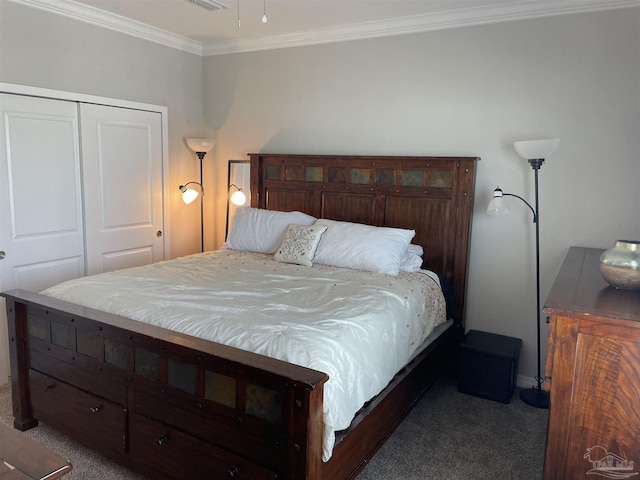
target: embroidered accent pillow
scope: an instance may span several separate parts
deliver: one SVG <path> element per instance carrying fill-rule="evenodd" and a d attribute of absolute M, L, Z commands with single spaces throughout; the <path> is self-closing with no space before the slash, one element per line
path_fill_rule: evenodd
<path fill-rule="evenodd" d="M 274 255 L 274 259 L 279 262 L 286 263 L 290 263 L 308 266 L 312 266 L 315 253 L 323 233 L 329 228 L 323 225 L 312 225 L 308 226 L 291 224 L 289 225 L 284 238 L 281 244 Z"/>

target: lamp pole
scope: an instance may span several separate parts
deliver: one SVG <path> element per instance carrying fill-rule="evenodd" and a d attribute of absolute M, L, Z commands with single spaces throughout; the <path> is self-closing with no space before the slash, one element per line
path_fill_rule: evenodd
<path fill-rule="evenodd" d="M 539 408 L 549 408 L 549 398 L 548 394 L 542 387 L 541 364 L 541 314 L 540 259 L 539 207 L 539 193 L 538 172 L 544 162 L 544 159 L 531 159 L 529 162 L 534 171 L 534 179 L 535 208 L 522 197 L 515 194 L 500 192 L 500 196 L 511 196 L 517 198 L 527 205 L 532 213 L 535 226 L 535 246 L 536 268 L 536 315 L 537 349 L 537 367 L 536 386 L 529 389 L 523 389 L 520 393 L 520 399 L 529 405 Z"/>
<path fill-rule="evenodd" d="M 215 146 L 215 139 L 199 138 L 185 138 L 188 147 L 198 156 L 200 163 L 200 175 L 199 182 L 189 182 L 192 183 L 197 183 L 201 189 L 200 207 L 201 233 L 201 251 L 204 252 L 204 206 L 203 167 L 203 160 L 207 152 L 208 152 Z M 189 203 L 195 199 L 193 196 L 189 201 L 185 201 L 185 203 Z"/>
<path fill-rule="evenodd" d="M 200 161 L 200 181 L 201 191 L 200 206 L 201 228 L 201 252 L 204 252 L 204 221 L 203 223 L 204 218 L 203 214 L 204 206 L 203 204 L 204 200 L 204 190 L 202 182 L 203 182 L 203 160 L 207 152 L 195 152 L 198 157 Z"/>
<path fill-rule="evenodd" d="M 539 193 L 538 172 L 545 160 L 545 156 L 552 154 L 557 148 L 559 144 L 559 139 L 553 139 L 522 141 L 514 142 L 514 147 L 519 155 L 527 160 L 534 171 L 535 181 L 535 209 L 523 198 L 517 195 L 505 193 L 498 187 L 494 190 L 494 195 L 487 208 L 487 212 L 492 215 L 503 215 L 508 213 L 508 209 L 502 202 L 502 196 L 512 196 L 518 198 L 526 204 L 533 214 L 533 221 L 536 225 L 535 241 L 536 269 L 536 320 L 537 342 L 537 367 L 536 386 L 529 389 L 525 389 L 520 392 L 520 396 L 523 402 L 538 408 L 549 408 L 549 393 L 542 389 L 541 360 L 541 305 L 540 282 L 540 253 L 539 214 Z"/>
<path fill-rule="evenodd" d="M 520 394 L 521 399 L 526 403 L 537 408 L 549 408 L 549 398 L 548 394 L 542 387 L 541 364 L 541 317 L 540 313 L 541 309 L 540 267 L 539 214 L 539 195 L 538 172 L 544 162 L 544 159 L 530 159 L 529 162 L 534 172 L 534 179 L 535 202 L 534 219 L 536 234 L 536 316 L 537 338 L 537 368 L 536 387 L 522 390 Z"/>

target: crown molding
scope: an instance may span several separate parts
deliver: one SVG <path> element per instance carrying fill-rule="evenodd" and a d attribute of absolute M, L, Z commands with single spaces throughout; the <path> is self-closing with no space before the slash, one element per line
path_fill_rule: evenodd
<path fill-rule="evenodd" d="M 636 7 L 640 6 L 640 0 L 524 0 L 516 4 L 469 8 L 432 14 L 417 15 L 320 29 L 285 35 L 256 39 L 229 41 L 203 47 L 203 55 L 208 56 L 322 44 L 376 38 L 498 23 L 503 22 L 618 9 Z"/>
<path fill-rule="evenodd" d="M 196 54 L 202 55 L 203 51 L 202 43 L 177 34 L 120 16 L 110 13 L 70 0 L 8 0 L 16 3 L 33 7 L 52 13 L 61 15 L 87 23 L 177 49 Z"/>
<path fill-rule="evenodd" d="M 102 11 L 71 0 L 8 0 L 13 2 L 37 8 L 174 48 L 203 56 L 207 56 L 314 45 L 392 36 L 498 23 L 503 22 L 635 7 L 640 6 L 640 0 L 523 0 L 514 4 L 479 7 L 448 11 L 432 14 L 417 15 L 310 30 L 296 33 L 244 40 L 229 40 L 208 45 L 158 28 L 117 15 Z"/>

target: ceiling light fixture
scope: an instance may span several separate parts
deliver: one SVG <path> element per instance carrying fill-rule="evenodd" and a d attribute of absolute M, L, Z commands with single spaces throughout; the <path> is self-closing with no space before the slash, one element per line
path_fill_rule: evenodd
<path fill-rule="evenodd" d="M 237 27 L 239 28 L 241 27 L 240 8 L 240 0 L 236 0 L 237 12 Z M 263 0 L 263 15 L 261 20 L 263 24 L 267 24 L 268 20 L 266 13 L 266 0 Z M 196 0 L 190 0 L 193 1 L 198 1 Z"/>
<path fill-rule="evenodd" d="M 222 3 L 218 2 L 214 0 L 187 0 L 192 3 L 207 9 L 210 10 L 215 10 L 228 9 L 229 7 Z"/>

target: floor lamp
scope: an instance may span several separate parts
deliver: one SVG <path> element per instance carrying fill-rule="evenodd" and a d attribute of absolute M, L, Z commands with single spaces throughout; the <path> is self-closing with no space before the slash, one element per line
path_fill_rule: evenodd
<path fill-rule="evenodd" d="M 514 142 L 515 149 L 520 156 L 528 160 L 535 174 L 535 209 L 523 198 L 517 195 L 503 192 L 499 187 L 494 190 L 493 197 L 488 206 L 487 212 L 492 215 L 505 215 L 509 213 L 508 205 L 504 202 L 504 196 L 511 196 L 519 199 L 527 205 L 533 214 L 533 221 L 536 226 L 536 239 L 535 244 L 536 252 L 536 315 L 537 337 L 537 369 L 536 386 L 529 389 L 522 390 L 520 394 L 521 399 L 529 405 L 539 408 L 549 408 L 549 395 L 542 387 L 541 364 L 541 331 L 540 317 L 541 309 L 540 286 L 540 261 L 539 238 L 539 205 L 538 172 L 544 162 L 546 157 L 554 152 L 559 144 L 559 139 L 546 139 L 544 140 L 522 141 Z"/>
<path fill-rule="evenodd" d="M 203 160 L 207 152 L 211 150 L 215 144 L 215 140 L 199 138 L 187 138 L 186 142 L 189 147 L 198 157 L 200 161 L 200 181 L 198 182 L 192 181 L 178 187 L 182 193 L 182 197 L 185 204 L 191 204 L 201 193 L 200 200 L 201 241 L 201 251 L 204 252 L 204 217 L 203 212 L 204 208 L 203 199 L 204 195 L 203 180 Z M 192 184 L 200 186 L 200 193 L 196 190 L 187 187 Z"/>

